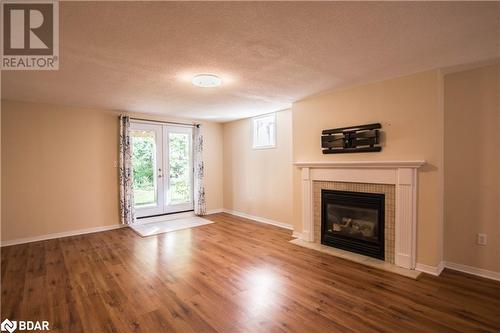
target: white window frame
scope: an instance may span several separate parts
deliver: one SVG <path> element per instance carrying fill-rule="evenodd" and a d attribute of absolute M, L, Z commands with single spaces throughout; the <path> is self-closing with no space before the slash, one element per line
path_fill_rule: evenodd
<path fill-rule="evenodd" d="M 252 124 L 253 126 L 253 149 L 269 149 L 276 148 L 277 134 L 276 113 L 272 113 L 270 114 L 266 114 L 261 116 L 255 117 L 254 116 Z M 257 139 L 258 135 L 257 130 L 257 122 L 260 120 L 267 118 L 271 118 L 272 116 L 273 120 L 274 130 L 272 139 L 273 143 L 268 145 L 259 145 L 257 144 L 258 140 Z"/>

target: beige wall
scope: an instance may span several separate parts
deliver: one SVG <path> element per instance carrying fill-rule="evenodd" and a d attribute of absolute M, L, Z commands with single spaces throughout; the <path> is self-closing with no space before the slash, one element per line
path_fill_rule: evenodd
<path fill-rule="evenodd" d="M 2 101 L 1 144 L 2 164 L 2 241 L 118 224 L 118 176 L 115 162 L 118 158 L 118 113 L 108 111 L 9 101 Z M 222 125 L 214 123 L 205 123 L 206 145 L 207 206 L 208 210 L 222 208 Z"/>
<path fill-rule="evenodd" d="M 440 263 L 442 256 L 442 198 L 443 146 L 442 142 L 443 116 L 440 93 L 441 80 L 439 71 L 429 71 L 413 75 L 324 94 L 306 99 L 293 104 L 293 160 L 298 161 L 354 160 L 389 160 L 422 159 L 427 161 L 427 165 L 421 168 L 419 174 L 417 253 L 417 262 L 434 266 Z M 320 136 L 323 129 L 371 123 L 382 122 L 384 136 L 382 144 L 383 150 L 379 153 L 371 153 L 323 155 L 320 146 Z M 294 176 L 294 227 L 302 231 L 301 216 L 300 172 L 295 167 Z"/>
<path fill-rule="evenodd" d="M 118 197 L 117 174 L 112 162 L 117 160 L 118 131 L 116 117 L 113 113 L 87 109 L 75 109 L 46 105 L 2 101 L 3 116 L 2 129 L 2 158 L 3 162 L 2 179 L 2 241 L 94 227 L 118 224 Z"/>
<path fill-rule="evenodd" d="M 288 224 L 292 224 L 292 139 L 291 110 L 276 112 L 277 132 L 277 148 L 256 150 L 252 148 L 253 123 L 252 119 L 245 119 L 224 124 L 224 208 Z"/>
<path fill-rule="evenodd" d="M 445 224 L 445 260 L 452 262 L 484 269 L 500 272 L 500 64 L 452 74 L 445 76 Z M 489 241 L 485 247 L 476 244 L 476 233 L 486 233 Z"/>

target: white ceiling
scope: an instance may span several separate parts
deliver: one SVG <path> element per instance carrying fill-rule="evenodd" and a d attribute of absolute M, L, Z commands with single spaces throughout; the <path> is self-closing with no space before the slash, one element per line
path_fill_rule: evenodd
<path fill-rule="evenodd" d="M 160 114 L 182 117 L 226 121 L 287 108 L 292 102 L 323 91 L 413 73 L 424 70 L 500 57 L 500 2 L 232 2 L 60 2 L 60 71 L 11 71 L 2 73 L 2 98 Z M 219 73 L 225 82 L 221 88 L 206 89 L 193 87 L 188 80 L 194 73 Z"/>

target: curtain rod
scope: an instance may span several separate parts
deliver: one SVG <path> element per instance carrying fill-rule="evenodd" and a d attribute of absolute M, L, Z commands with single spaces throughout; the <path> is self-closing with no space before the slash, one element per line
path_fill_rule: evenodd
<path fill-rule="evenodd" d="M 198 124 L 194 124 L 177 122 L 163 121 L 155 120 L 140 118 L 130 117 L 131 120 L 137 120 L 141 121 L 152 122 L 168 124 L 182 125 L 186 126 L 197 127 L 200 125 Z"/>

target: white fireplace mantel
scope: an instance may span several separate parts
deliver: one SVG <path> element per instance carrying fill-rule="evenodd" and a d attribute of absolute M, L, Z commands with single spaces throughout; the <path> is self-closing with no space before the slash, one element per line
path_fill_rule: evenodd
<path fill-rule="evenodd" d="M 423 160 L 406 160 L 402 161 L 339 161 L 297 162 L 294 163 L 297 167 L 302 168 L 417 168 L 425 164 L 427 162 Z"/>
<path fill-rule="evenodd" d="M 364 183 L 385 184 L 395 184 L 396 194 L 395 211 L 396 215 L 395 228 L 395 265 L 411 269 L 415 269 L 416 259 L 417 203 L 417 169 L 426 163 L 424 160 L 403 160 L 401 161 L 338 161 L 314 162 L 303 161 L 293 163 L 302 171 L 302 217 L 303 231 L 299 233 L 301 240 L 312 242 L 314 238 L 313 181 L 330 181 Z"/>

